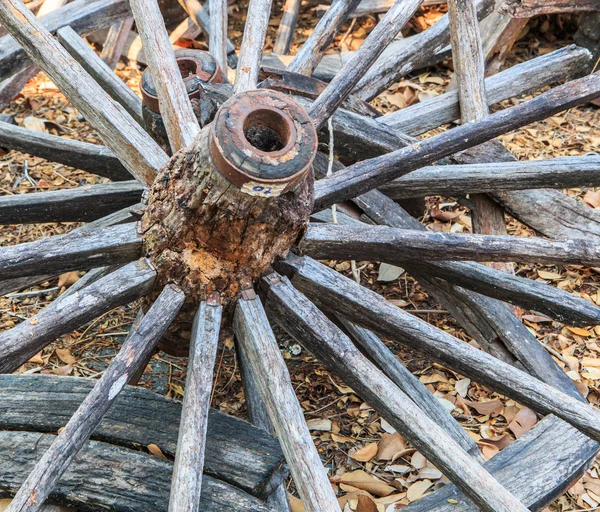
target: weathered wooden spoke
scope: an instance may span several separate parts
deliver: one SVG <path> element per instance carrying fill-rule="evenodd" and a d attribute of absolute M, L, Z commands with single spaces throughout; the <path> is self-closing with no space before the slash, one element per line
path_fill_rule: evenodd
<path fill-rule="evenodd" d="M 135 224 L 122 225 L 81 232 L 74 232 L 14 246 L 5 247 L 0 249 L 0 270 L 4 279 L 37 275 L 49 271 L 59 273 L 75 270 L 82 270 L 103 265 L 126 263 L 141 257 L 142 239 L 138 236 Z"/>
<path fill-rule="evenodd" d="M 600 3 L 596 0 L 580 0 L 576 1 L 572 0 L 505 0 L 500 6 L 498 10 L 502 14 L 517 18 L 527 18 L 543 14 L 600 11 Z"/>
<path fill-rule="evenodd" d="M 0 197 L 0 224 L 36 223 L 47 222 L 88 222 L 135 204 L 139 202 L 144 188 L 137 181 L 128 181 L 108 184 L 84 186 L 72 189 Z"/>
<path fill-rule="evenodd" d="M 19 0 L 3 0 L 0 13 L 0 107 L 41 67 L 98 132 L 106 147 L 29 131 L 0 121 L 0 147 L 23 152 L 122 182 L 0 197 L 0 224 L 93 221 L 67 234 L 0 249 L 0 293 L 5 294 L 77 269 L 89 271 L 46 308 L 0 336 L 0 373 L 18 370 L 51 342 L 116 307 L 144 298 L 122 349 L 99 381 L 0 375 L 0 429 L 33 431 L 0 433 L 0 496 L 10 496 L 20 487 L 9 511 L 41 510 L 47 500 L 89 510 L 289 511 L 284 454 L 292 474 L 294 487 L 309 512 L 340 510 L 264 311 L 343 380 L 455 483 L 407 507 L 411 511 L 517 511 L 544 507 L 584 473 L 600 447 L 600 414 L 586 402 L 575 384 L 505 302 L 575 325 L 600 324 L 600 308 L 577 295 L 474 262 L 524 262 L 600 265 L 600 214 L 555 189 L 595 186 L 600 176 L 599 158 L 593 155 L 520 163 L 494 138 L 588 101 L 600 94 L 600 74 L 586 76 L 489 116 L 488 106 L 580 75 L 592 62 L 589 51 L 573 46 L 525 62 L 484 80 L 484 57 L 503 52 L 525 22 L 492 14 L 493 0 L 448 0 L 449 13 L 419 35 L 393 41 L 425 0 L 335 0 L 284 72 L 261 66 L 272 0 L 251 0 L 239 60 L 227 35 L 227 2 L 220 0 L 137 0 L 119 0 L 45 0 L 43 9 L 63 6 L 40 19 Z M 378 336 L 399 343 L 549 416 L 485 464 L 474 441 L 423 384 L 402 365 Z M 476 341 L 481 351 L 416 318 L 309 257 L 384 261 L 402 266 Z M 454 54 L 456 90 L 383 117 L 367 102 L 411 72 L 438 62 Z M 217 343 L 234 331 L 249 419 L 262 430 L 209 410 Z M 430 232 L 393 200 L 469 194 L 475 235 Z M 156 348 L 189 358 L 184 406 L 125 384 L 137 384 Z M 357 51 L 324 56 L 334 37 L 351 16 L 387 12 Z M 504 0 L 502 11 L 512 15 L 587 9 L 592 2 Z M 287 0 L 271 62 L 289 51 L 301 7 L 299 0 Z M 141 84 L 143 102 L 112 72 L 121 55 L 149 68 Z M 503 208 L 548 238 L 505 236 Z M 173 51 L 173 44 L 197 37 L 203 30 L 213 56 L 191 49 Z M 155 442 L 174 463 L 132 450 Z M 464 124 L 420 141 L 413 137 L 458 120 Z M 100 57 L 81 37 L 104 46 Z M 331 156 L 317 152 L 317 142 L 330 145 Z M 227 68 L 236 69 L 235 86 L 228 83 Z M 329 86 L 313 78 L 327 75 Z"/>
<path fill-rule="evenodd" d="M 150 309 L 138 328 L 123 346 L 94 387 L 53 443 L 38 462 L 17 493 L 7 510 L 10 512 L 39 510 L 68 466 L 91 435 L 126 384 L 130 375 L 137 371 L 138 367 L 146 358 L 175 317 L 184 301 L 184 294 L 176 287 L 167 286 Z"/>

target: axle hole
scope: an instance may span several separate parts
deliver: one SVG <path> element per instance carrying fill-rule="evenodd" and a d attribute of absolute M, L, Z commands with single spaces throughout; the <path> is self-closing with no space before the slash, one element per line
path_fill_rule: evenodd
<path fill-rule="evenodd" d="M 260 109 L 252 112 L 246 117 L 244 124 L 244 134 L 248 142 L 257 149 L 264 152 L 274 152 L 282 150 L 288 143 L 290 139 L 290 130 L 285 118 L 282 115 L 270 110 L 264 110 Z"/>

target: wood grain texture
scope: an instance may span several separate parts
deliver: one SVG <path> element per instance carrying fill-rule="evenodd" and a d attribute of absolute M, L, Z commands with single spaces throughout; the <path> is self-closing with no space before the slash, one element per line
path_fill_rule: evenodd
<path fill-rule="evenodd" d="M 137 180 L 145 184 L 151 184 L 156 173 L 167 161 L 167 156 L 149 136 L 118 103 L 114 102 L 102 88 L 84 70 L 36 19 L 20 0 L 8 0 L 0 5 L 0 21 L 23 47 L 38 66 L 45 71 L 74 105 L 96 128 L 106 144 L 116 155 Z"/>
<path fill-rule="evenodd" d="M 294 259 L 288 258 L 284 264 L 289 272 L 294 273 L 293 280 L 294 286 L 310 297 L 316 297 L 321 302 L 327 302 L 328 308 L 360 325 L 419 352 L 464 375 L 490 387 L 543 414 L 553 413 L 597 441 L 600 437 L 598 417 L 600 413 L 591 406 L 558 390 L 523 372 L 451 336 L 389 303 L 382 297 L 310 258 Z"/>
<path fill-rule="evenodd" d="M 381 191 L 395 200 L 432 195 L 453 196 L 469 193 L 474 193 L 545 188 L 565 189 L 593 186 L 600 182 L 600 157 L 593 155 L 578 157 L 561 157 L 543 160 L 497 162 L 455 165 L 436 165 L 419 169 L 380 187 Z"/>
<path fill-rule="evenodd" d="M 281 55 L 287 55 L 289 52 L 294 39 L 296 27 L 299 17 L 300 8 L 301 4 L 301 0 L 286 0 L 283 7 L 283 12 L 273 48 L 273 53 Z"/>
<path fill-rule="evenodd" d="M 113 152 L 103 146 L 65 138 L 31 130 L 0 121 L 0 146 L 21 152 L 80 169 L 109 178 L 114 181 L 131 180 L 132 176 L 123 166 Z"/>
<path fill-rule="evenodd" d="M 234 93 L 237 94 L 250 90 L 256 89 L 258 84 L 258 78 L 264 45 L 272 4 L 272 0 L 250 0 L 248 7 L 247 15 L 237 68 L 234 86 Z"/>
<path fill-rule="evenodd" d="M 116 211 L 135 204 L 139 202 L 144 188 L 136 181 L 129 181 L 96 185 L 82 186 L 76 188 L 27 194 L 18 194 L 7 196 L 0 196 L 0 224 L 38 223 L 51 222 L 88 222 L 105 216 Z"/>
<path fill-rule="evenodd" d="M 142 296 L 150 290 L 154 281 L 155 273 L 146 262 L 140 261 L 128 265 L 105 277 L 76 293 L 56 300 L 36 315 L 22 322 L 15 327 L 0 334 L 0 372 L 9 373 L 15 370 L 48 344 L 60 336 L 71 332 L 80 326 L 115 307 L 126 304 Z"/>
<path fill-rule="evenodd" d="M 32 242 L 0 248 L 0 272 L 5 279 L 38 275 L 42 273 L 51 272 L 58 274 L 74 270 L 82 270 L 99 266 L 126 263 L 141 257 L 142 239 L 137 235 L 135 223 L 126 224 L 83 232 L 73 232 L 58 236 L 45 238 Z"/>
<path fill-rule="evenodd" d="M 329 118 L 342 103 L 359 81 L 409 20 L 420 5 L 423 0 L 398 0 L 368 36 L 352 58 L 336 76 L 315 101 L 311 107 L 309 113 L 317 129 L 322 128 Z"/>
<path fill-rule="evenodd" d="M 185 299 L 184 295 L 176 286 L 170 285 L 165 288 L 146 314 L 139 327 L 128 339 L 66 425 L 40 459 L 19 489 L 6 512 L 36 512 L 43 504 L 67 468 L 87 441 L 126 384 L 130 375 L 137 371 L 139 366 L 153 350 L 156 344 L 175 318 Z"/>
<path fill-rule="evenodd" d="M 125 512 L 163 512 L 167 510 L 172 469 L 170 461 L 131 449 L 113 446 L 101 442 L 89 441 L 64 474 L 49 500 L 68 504 L 84 512 L 113 512 L 117 510 Z M 57 436 L 22 432 L 0 432 L 0 470 L 0 496 L 11 496 Z M 205 475 L 203 485 L 202 510 L 208 512 L 272 512 L 261 501 L 226 483 Z"/>
<path fill-rule="evenodd" d="M 550 14 L 580 12 L 600 11 L 600 0 L 506 0 L 499 6 L 498 13 L 517 18 L 529 18 L 535 16 L 546 14 Z"/>
<path fill-rule="evenodd" d="M 433 261 L 438 260 L 461 261 L 469 260 L 489 262 L 498 261 L 534 262 L 560 264 L 581 264 L 595 266 L 600 263 L 600 244 L 596 241 L 590 241 L 582 239 L 559 241 L 548 240 L 536 237 L 520 237 L 466 234 L 457 234 L 390 228 L 386 226 L 344 226 L 332 224 L 314 224 L 310 223 L 299 247 L 300 251 L 317 259 L 362 260 L 383 261 L 393 264 L 403 261 Z"/>
<path fill-rule="evenodd" d="M 410 38 L 410 43 L 402 46 L 385 60 L 379 59 L 358 83 L 352 92 L 367 101 L 371 100 L 412 71 L 420 68 L 429 63 L 436 54 L 443 51 L 450 42 L 449 16 L 446 14 L 430 28 Z M 482 19 L 490 13 L 494 6 L 494 0 L 479 0 L 475 3 L 477 19 Z"/>
<path fill-rule="evenodd" d="M 307 512 L 332 512 L 340 509 L 337 500 L 307 426 L 299 403 L 294 392 L 288 371 L 259 299 L 253 295 L 251 299 L 242 298 L 238 301 L 234 318 L 234 328 L 237 339 L 243 348 L 249 367 L 276 434 L 279 439 L 297 489 Z"/>
<path fill-rule="evenodd" d="M 157 0 L 130 0 L 131 10 L 136 23 L 136 27 L 140 35 L 151 75 L 156 89 L 159 102 L 159 107 L 173 153 L 190 145 L 201 130 L 191 105 L 182 76 L 177 63 Z"/>
<path fill-rule="evenodd" d="M 209 38 L 209 49 L 221 69 L 227 75 L 228 64 L 227 59 L 227 51 L 228 11 L 227 0 L 209 0 L 211 16 L 210 23 L 211 28 Z"/>
<path fill-rule="evenodd" d="M 353 197 L 425 165 L 487 141 L 502 134 L 580 104 L 586 103 L 600 94 L 600 74 L 596 73 L 555 88 L 528 101 L 418 142 L 389 154 L 358 163 L 324 180 L 319 181 L 315 186 L 315 208 L 320 209 Z"/>
<path fill-rule="evenodd" d="M 591 60 L 591 54 L 585 49 L 572 45 L 513 66 L 506 70 L 485 79 L 485 83 L 488 105 L 492 105 L 509 98 L 527 93 L 575 75 L 583 70 Z M 384 116 L 378 119 L 380 123 L 402 132 L 416 136 L 429 130 L 451 122 L 460 118 L 459 100 L 457 91 L 451 91 L 428 100 Z"/>
<path fill-rule="evenodd" d="M 61 44 L 65 47 L 70 54 L 115 101 L 122 105 L 138 124 L 143 124 L 142 111 L 142 101 L 113 71 L 79 35 L 70 27 L 63 27 L 57 31 L 57 35 Z"/>
<path fill-rule="evenodd" d="M 78 33 L 86 35 L 97 30 L 109 27 L 112 23 L 126 16 L 128 12 L 128 4 L 123 0 L 76 0 L 45 16 L 39 21 L 49 32 L 54 33 L 61 27 L 70 26 Z M 11 35 L 5 35 L 0 40 L 0 80 L 4 80 L 32 63 L 21 46 Z M 3 28 L 7 28 L 3 22 Z"/>
<path fill-rule="evenodd" d="M 264 500 L 270 493 L 288 475 L 283 467 L 284 461 L 283 454 L 276 439 L 246 422 L 211 409 L 208 415 L 208 426 L 205 461 L 205 473 L 239 488 Z M 18 431 L 55 432 L 67 422 L 94 386 L 95 380 L 72 377 L 60 377 L 48 375 L 0 375 L 0 427 L 4 430 Z M 182 407 L 181 403 L 150 391 L 144 388 L 127 386 L 120 395 L 92 435 L 92 439 L 120 446 L 133 448 L 154 443 L 168 456 L 175 456 Z M 171 476 L 164 482 L 165 494 L 163 512 L 166 508 L 171 480 Z"/>
<path fill-rule="evenodd" d="M 448 435 L 361 353 L 344 334 L 285 278 L 272 273 L 261 281 L 265 289 L 267 309 L 296 341 L 313 354 L 366 401 L 399 432 L 403 434 L 421 453 L 431 461 L 484 511 L 526 511 L 527 509 L 491 476 Z"/>
<path fill-rule="evenodd" d="M 107 65 L 111 69 L 115 69 L 127 42 L 127 38 L 135 20 L 130 16 L 111 25 L 101 51 L 100 57 Z"/>
<path fill-rule="evenodd" d="M 311 75 L 321 60 L 324 53 L 332 42 L 334 38 L 350 15 L 360 2 L 360 0 L 338 0 L 332 3 L 330 7 L 316 25 L 309 37 L 301 47 L 288 66 L 286 70 L 305 75 Z"/>
<path fill-rule="evenodd" d="M 171 497 L 169 503 L 169 512 L 201 512 L 200 504 L 202 480 L 204 464 L 209 411 L 213 376 L 219 338 L 222 311 L 218 295 L 200 304 L 193 326 L 187 372 L 186 383 L 171 490 Z"/>
<path fill-rule="evenodd" d="M 438 425 L 460 445 L 463 449 L 477 460 L 483 462 L 480 450 L 472 439 L 436 397 L 414 376 L 386 346 L 377 335 L 370 331 L 352 323 L 341 317 L 337 317 L 340 323 L 349 336 L 397 387 L 401 390 Z"/>

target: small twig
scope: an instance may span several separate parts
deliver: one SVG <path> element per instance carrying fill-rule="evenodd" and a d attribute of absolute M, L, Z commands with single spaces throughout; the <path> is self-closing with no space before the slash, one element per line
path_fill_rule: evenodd
<path fill-rule="evenodd" d="M 44 294 L 47 293 L 58 290 L 60 288 L 56 287 L 41 290 L 24 292 L 12 293 L 5 295 L 6 298 L 11 298 L 24 297 Z"/>

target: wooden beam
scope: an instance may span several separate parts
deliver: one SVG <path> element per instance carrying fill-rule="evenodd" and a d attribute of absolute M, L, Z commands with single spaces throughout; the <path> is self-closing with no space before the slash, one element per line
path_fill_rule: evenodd
<path fill-rule="evenodd" d="M 297 23 L 298 22 L 301 3 L 301 0 L 286 0 L 283 7 L 283 12 L 277 33 L 275 43 L 273 49 L 273 53 L 280 55 L 288 55 L 293 41 Z"/>
<path fill-rule="evenodd" d="M 126 384 L 129 377 L 152 350 L 175 318 L 185 299 L 184 295 L 175 285 L 167 285 L 147 313 L 139 328 L 122 347 L 89 394 L 26 479 L 8 507 L 7 512 L 35 512 L 41 507 L 70 463 L 87 441 Z"/>
<path fill-rule="evenodd" d="M 305 421 L 302 410 L 294 392 L 288 371 L 259 299 L 250 291 L 238 301 L 234 318 L 234 328 L 238 342 L 242 345 L 251 372 L 274 429 L 280 442 L 296 486 L 307 512 L 317 512 L 322 510 L 333 511 L 339 510 L 339 505 Z"/>
<path fill-rule="evenodd" d="M 399 432 L 403 434 L 426 458 L 430 460 L 472 500 L 484 511 L 514 511 L 527 509 L 492 477 L 452 438 L 420 409 L 373 364 L 364 357 L 346 336 L 304 296 L 295 289 L 288 280 L 274 273 L 261 280 L 266 296 L 266 308 L 295 340 L 314 355 L 364 399 Z"/>
<path fill-rule="evenodd" d="M 487 354 L 463 342 L 398 308 L 382 297 L 310 258 L 288 258 L 279 267 L 293 275 L 292 282 L 297 288 L 309 297 L 316 297 L 319 302 L 327 304 L 327 308 L 387 338 L 411 348 L 459 373 L 494 389 L 542 414 L 555 414 L 596 441 L 600 439 L 600 413 L 588 404 L 538 380 L 526 373 Z"/>
<path fill-rule="evenodd" d="M 145 54 L 159 101 L 159 107 L 173 153 L 190 145 L 201 130 L 191 104 L 169 38 L 160 9 L 156 0 L 131 0 L 130 3 L 137 29 L 141 37 Z"/>
<path fill-rule="evenodd" d="M 314 102 L 309 113 L 317 129 L 322 128 L 329 118 L 342 103 L 359 81 L 409 20 L 420 5 L 423 0 L 398 0 L 368 36 L 353 56 Z"/>
<path fill-rule="evenodd" d="M 315 186 L 315 208 L 320 209 L 353 197 L 401 176 L 413 170 L 487 141 L 502 134 L 580 104 L 586 103 L 600 94 L 600 74 L 596 73 L 555 88 L 523 103 L 418 142 L 389 154 L 358 163 L 324 180 L 317 182 Z"/>
<path fill-rule="evenodd" d="M 31 130 L 0 121 L 0 146 L 9 149 L 18 151 L 59 163 L 95 174 L 109 178 L 114 181 L 132 180 L 132 176 L 123 166 L 117 157 L 110 150 L 103 146 L 52 135 Z"/>
<path fill-rule="evenodd" d="M 143 261 L 139 261 L 127 265 L 90 285 L 79 292 L 56 300 L 36 315 L 22 322 L 12 329 L 0 334 L 0 372 L 9 373 L 14 371 L 47 345 L 62 335 L 69 333 L 113 308 L 126 304 L 137 299 L 150 291 L 156 274 L 149 264 Z"/>
<path fill-rule="evenodd" d="M 256 89 L 258 84 L 258 78 L 267 28 L 271 10 L 272 0 L 250 0 L 239 57 L 234 86 L 234 94 L 238 94 L 250 90 Z"/>
<path fill-rule="evenodd" d="M 222 311 L 218 294 L 200 304 L 193 326 L 187 372 L 186 383 L 176 456 L 174 465 L 169 512 L 198 512 L 202 509 L 200 503 L 208 419 L 214 369 L 218 345 Z"/>
<path fill-rule="evenodd" d="M 0 4 L 0 20 L 10 33 L 24 48 L 40 68 L 44 70 L 70 100 L 95 127 L 107 145 L 138 180 L 147 185 L 151 184 L 156 173 L 168 160 L 167 156 L 144 130 L 127 113 L 123 108 L 112 100 L 103 90 L 33 16 L 20 0 L 8 0 Z"/>
<path fill-rule="evenodd" d="M 600 2 L 597 0 L 505 0 L 498 9 L 498 13 L 515 18 L 529 18 L 535 16 L 546 14 L 554 14 L 580 12 L 600 11 Z"/>
<path fill-rule="evenodd" d="M 209 0 L 211 14 L 210 21 L 209 48 L 210 52 L 213 56 L 225 75 L 227 75 L 228 64 L 227 57 L 227 50 L 228 14 L 228 9 L 227 0 Z"/>
<path fill-rule="evenodd" d="M 600 265 L 600 246 L 597 242 L 580 239 L 563 241 L 548 240 L 536 237 L 521 237 L 467 234 L 457 234 L 392 228 L 385 226 L 346 226 L 331 224 L 310 223 L 299 246 L 301 252 L 317 259 L 360 260 L 383 261 L 393 264 L 403 261 L 434 261 L 438 260 L 459 261 L 471 260 L 489 262 L 502 261 L 535 262 L 557 264 L 580 264 L 594 266 Z"/>
<path fill-rule="evenodd" d="M 129 181 L 78 187 L 73 189 L 59 190 L 35 193 L 0 196 L 0 224 L 44 223 L 49 222 L 88 222 L 135 204 L 139 202 L 144 189 L 137 181 Z"/>
<path fill-rule="evenodd" d="M 127 42 L 127 38 L 135 20 L 130 16 L 111 25 L 108 32 L 106 39 L 103 45 L 100 57 L 107 65 L 111 69 L 115 69 Z"/>
<path fill-rule="evenodd" d="M 342 317 L 337 318 L 349 336 L 396 386 L 401 390 L 438 425 L 460 445 L 463 449 L 477 460 L 483 463 L 483 458 L 477 445 L 457 421 L 442 404 L 439 399 L 430 392 L 400 361 L 388 348 L 375 333 L 352 323 Z"/>
<path fill-rule="evenodd" d="M 324 53 L 332 42 L 334 38 L 348 18 L 360 2 L 360 0 L 338 0 L 333 2 L 327 11 L 319 21 L 309 37 L 301 47 L 290 63 L 287 67 L 288 71 L 306 75 L 311 75 L 321 60 Z"/>
<path fill-rule="evenodd" d="M 133 118 L 137 122 L 143 126 L 142 107 L 142 101 L 113 71 L 79 35 L 70 27 L 63 27 L 57 31 L 57 35 L 61 44 L 66 48 L 69 53 L 115 101 L 122 105 Z"/>
<path fill-rule="evenodd" d="M 506 70 L 485 79 L 488 106 L 513 97 L 525 94 L 573 76 L 582 71 L 591 62 L 591 54 L 585 49 L 572 45 L 513 66 Z M 399 131 L 415 136 L 460 118 L 459 100 L 457 91 L 451 91 L 428 100 L 384 116 L 378 119 L 381 124 Z"/>
<path fill-rule="evenodd" d="M 0 247 L 0 272 L 3 278 L 7 279 L 19 277 L 33 276 L 50 272 L 58 274 L 74 270 L 80 270 L 102 266 L 129 262 L 140 257 L 142 248 L 142 239 L 138 236 L 135 223 L 121 225 L 93 230 L 89 232 L 73 232 L 62 235 L 45 238 L 32 242 L 10 246 Z"/>
<path fill-rule="evenodd" d="M 516 161 L 453 165 L 436 165 L 419 169 L 380 187 L 381 191 L 395 200 L 433 195 L 452 196 L 474 193 L 545 188 L 554 188 L 558 189 L 590 187 L 600 182 L 600 157 L 593 155 L 578 157 L 561 157 L 543 160 Z"/>
<path fill-rule="evenodd" d="M 433 26 L 422 32 L 409 38 L 410 43 L 402 46 L 385 60 L 379 59 L 373 66 L 361 79 L 353 90 L 352 93 L 367 101 L 371 100 L 408 74 L 427 65 L 435 55 L 443 51 L 450 42 L 449 16 L 446 14 L 436 22 Z M 476 3 L 478 19 L 484 19 L 493 9 L 495 0 L 478 0 Z"/>

